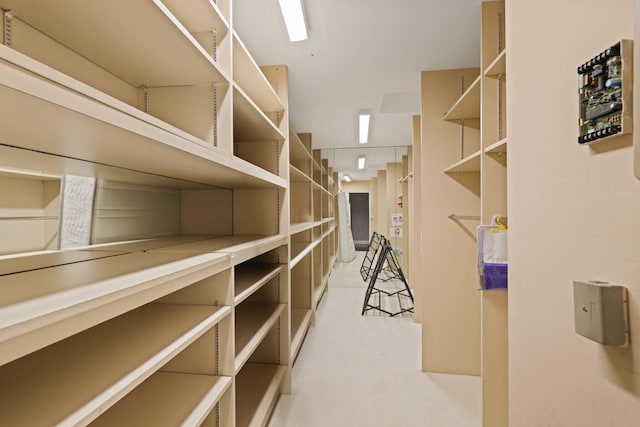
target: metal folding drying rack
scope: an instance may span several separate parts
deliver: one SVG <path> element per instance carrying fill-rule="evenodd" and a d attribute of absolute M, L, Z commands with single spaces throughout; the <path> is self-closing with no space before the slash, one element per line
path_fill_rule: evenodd
<path fill-rule="evenodd" d="M 404 275 L 395 253 L 388 239 L 378 233 L 374 232 L 372 236 L 360 270 L 362 276 L 365 281 L 369 280 L 362 309 L 362 315 L 371 310 L 376 310 L 386 314 L 392 317 L 404 313 L 414 313 L 414 300 L 407 281 Z M 396 295 L 400 310 L 393 312 L 382 308 L 382 296 L 392 297 Z M 386 282 L 390 280 L 399 280 L 403 285 L 402 289 L 390 291 L 375 286 L 378 281 Z M 377 304 L 372 304 L 370 298 L 377 294 Z M 410 307 L 403 307 L 403 299 L 410 302 Z M 373 272 L 372 267 L 377 254 L 378 255 Z"/>

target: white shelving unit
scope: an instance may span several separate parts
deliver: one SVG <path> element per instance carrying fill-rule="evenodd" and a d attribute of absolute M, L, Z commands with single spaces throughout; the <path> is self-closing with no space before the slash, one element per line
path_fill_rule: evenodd
<path fill-rule="evenodd" d="M 143 425 L 192 425 L 217 426 L 264 425 L 280 393 L 290 391 L 292 359 L 290 281 L 288 76 L 286 66 L 259 68 L 232 28 L 231 0 L 160 1 L 91 3 L 1 0 L 4 44 L 0 46 L 0 188 L 5 202 L 0 209 L 0 227 L 6 237 L 0 247 L 0 387 L 2 422 L 14 425 Z M 58 229 L 70 217 L 61 202 L 67 174 L 95 178 L 89 245 L 60 250 Z"/>
<path fill-rule="evenodd" d="M 508 215 L 507 190 L 508 147 L 506 105 L 507 101 L 506 86 L 505 1 L 488 1 L 481 4 L 480 70 L 463 69 L 429 73 L 424 81 L 431 85 L 438 80 L 457 92 L 457 75 L 464 87 L 473 75 L 473 81 L 449 109 L 443 120 L 460 124 L 459 138 L 455 138 L 449 122 L 425 131 L 424 122 L 422 130 L 430 135 L 421 142 L 429 150 L 423 154 L 423 159 L 436 158 L 439 153 L 455 162 L 445 168 L 447 180 L 429 175 L 426 181 L 437 182 L 439 189 L 428 194 L 430 202 L 429 213 L 423 217 L 425 224 L 441 206 L 448 206 L 451 212 L 461 212 L 479 219 L 479 224 L 490 225 L 495 215 Z M 469 256 L 476 253 L 476 241 L 467 237 L 475 235 L 476 221 L 456 221 L 455 226 L 427 231 L 433 243 L 428 242 L 426 266 L 443 285 L 426 298 L 432 319 L 437 318 L 443 328 L 435 333 L 423 332 L 424 369 L 428 371 L 459 373 L 460 369 L 481 374 L 483 391 L 482 412 L 484 426 L 508 426 L 508 294 L 505 289 L 484 291 L 478 299 L 474 293 L 478 287 L 477 266 L 471 263 L 461 264 L 461 258 L 476 259 Z M 461 326 L 457 317 L 454 322 L 435 305 L 454 299 L 470 317 L 477 314 L 479 320 Z M 464 349 L 449 347 L 455 342 L 478 342 L 480 347 Z M 466 354 L 469 358 L 452 359 L 439 358 L 435 353 Z M 445 146 L 434 150 L 427 145 L 439 138 L 451 140 L 441 144 Z M 435 106 L 441 100 L 429 99 L 423 91 L 423 100 L 428 107 Z M 462 336 L 466 338 L 440 343 L 438 337 Z M 464 289 L 454 289 L 456 283 L 468 283 Z M 460 142 L 459 156 L 455 156 L 455 142 Z M 423 114 L 434 110 L 423 106 Z M 446 246 L 456 251 L 440 250 Z M 438 213 L 439 219 L 446 217 Z"/>
<path fill-rule="evenodd" d="M 110 406 L 201 337 L 207 339 L 206 333 L 222 319 L 230 314 L 230 308 L 160 304 L 150 304 L 137 309 L 36 352 L 3 366 L 0 375 L 2 379 L 2 395 L 1 404 L 4 422 L 10 425 L 81 425 L 96 419 L 102 411 Z M 38 402 L 41 410 L 33 411 L 34 402 Z"/>
<path fill-rule="evenodd" d="M 291 128 L 289 132 L 290 150 L 290 200 L 291 222 L 289 227 L 291 239 L 290 251 L 291 293 L 291 357 L 295 360 L 309 328 L 315 321 L 316 310 L 327 288 L 330 273 L 337 257 L 337 231 L 334 218 L 335 206 L 336 178 L 328 166 L 328 161 L 320 158 L 320 150 L 312 149 L 311 134 L 307 133 L 296 134 Z"/>

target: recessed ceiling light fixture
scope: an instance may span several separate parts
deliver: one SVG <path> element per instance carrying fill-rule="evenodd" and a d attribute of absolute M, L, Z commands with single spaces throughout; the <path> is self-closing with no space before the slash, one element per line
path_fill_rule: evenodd
<path fill-rule="evenodd" d="M 361 112 L 359 115 L 359 143 L 363 144 L 368 142 L 369 129 L 370 119 L 370 113 L 366 112 Z"/>
<path fill-rule="evenodd" d="M 343 180 L 347 182 L 351 182 L 352 181 L 351 177 L 347 174 L 346 174 L 343 176 Z"/>
<path fill-rule="evenodd" d="M 289 36 L 290 41 L 299 41 L 306 40 L 308 36 L 302 7 L 301 0 L 279 0 L 281 10 Z"/>
<path fill-rule="evenodd" d="M 365 168 L 366 158 L 364 155 L 360 155 L 358 158 L 358 169 L 363 169 Z"/>

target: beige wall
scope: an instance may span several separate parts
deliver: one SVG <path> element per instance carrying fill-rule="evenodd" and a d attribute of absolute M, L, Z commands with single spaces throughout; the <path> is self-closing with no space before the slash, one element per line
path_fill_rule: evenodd
<path fill-rule="evenodd" d="M 349 182 L 341 181 L 341 190 L 346 193 L 355 192 L 371 192 L 371 188 L 372 184 L 371 181 L 355 181 Z"/>
<path fill-rule="evenodd" d="M 509 146 L 508 184 L 510 241 L 509 314 L 509 398 L 510 425 L 514 427 L 563 426 L 640 426 L 640 182 L 633 177 L 631 137 L 625 136 L 587 146 L 577 145 L 577 66 L 620 39 L 633 37 L 633 1 L 557 0 L 520 1 L 507 0 L 507 75 Z M 624 285 L 630 289 L 631 347 L 626 349 L 601 346 L 574 333 L 572 281 L 577 279 L 602 280 Z"/>

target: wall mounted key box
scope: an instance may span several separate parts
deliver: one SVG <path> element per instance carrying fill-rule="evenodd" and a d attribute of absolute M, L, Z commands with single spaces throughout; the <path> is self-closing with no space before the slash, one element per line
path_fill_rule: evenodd
<path fill-rule="evenodd" d="M 632 88 L 633 84 L 633 51 L 632 40 L 622 40 L 590 59 L 578 67 L 577 71 L 579 75 L 579 130 L 578 143 L 584 144 L 623 134 L 632 132 L 633 106 Z"/>
<path fill-rule="evenodd" d="M 574 296 L 575 330 L 580 335 L 605 345 L 622 346 L 628 346 L 628 323 L 627 300 L 627 291 L 625 287 L 621 286 L 610 285 L 606 282 L 586 282 L 574 281 Z"/>

